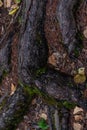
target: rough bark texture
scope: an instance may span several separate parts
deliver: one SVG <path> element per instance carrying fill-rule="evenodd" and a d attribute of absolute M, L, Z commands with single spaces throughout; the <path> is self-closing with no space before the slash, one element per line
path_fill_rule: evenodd
<path fill-rule="evenodd" d="M 25 26 L 25 31 L 20 42 L 19 49 L 19 74 L 23 82 L 24 81 L 25 83 L 29 83 L 30 81 L 30 76 L 29 78 L 30 73 L 34 72 L 35 70 L 45 66 L 47 64 L 48 50 L 47 43 L 44 32 L 44 24 L 45 16 L 44 18 L 46 5 L 47 0 L 41 1 L 43 0 L 39 1 L 33 0 L 32 3 L 31 9 L 30 7 L 28 11 L 29 15 L 27 17 L 26 28 Z"/>
<path fill-rule="evenodd" d="M 45 73 L 36 80 L 35 81 L 36 86 L 40 89 L 45 93 L 46 93 L 50 96 L 51 96 L 56 99 L 60 101 L 61 99 L 61 101 L 64 100 L 76 103 L 77 104 L 84 108 L 86 111 L 87 109 L 87 103 L 86 99 L 84 99 L 81 93 L 82 92 L 80 91 L 84 91 L 86 86 L 79 85 L 79 89 L 77 86 L 74 82 L 73 79 L 73 77 L 65 74 L 63 73 L 57 72 L 54 70 L 49 68 L 46 72 L 47 73 Z M 80 89 L 81 87 L 81 90 Z"/>
<path fill-rule="evenodd" d="M 52 69 L 48 66 L 47 68 L 48 48 L 47 43 L 44 32 L 45 9 L 46 7 L 47 0 L 33 0 L 29 2 L 31 3 L 27 3 L 27 13 L 26 17 L 23 13 L 23 17 L 24 15 L 26 19 L 24 22 L 25 25 L 21 36 L 19 46 L 19 54 L 18 58 L 19 68 L 18 67 L 19 74 L 19 78 L 23 84 L 27 84 L 29 86 L 37 87 L 39 90 L 43 92 L 47 95 L 51 97 L 56 99 L 58 101 L 65 101 L 74 102 L 80 106 L 87 110 L 87 100 L 83 97 L 82 92 L 86 88 L 86 84 L 77 86 L 74 82 L 72 76 L 67 75 L 55 70 Z M 31 94 L 30 96 L 27 90 L 25 93 L 25 88 L 18 86 L 18 87 L 15 93 L 8 100 L 2 110 L 0 116 L 0 130 L 8 130 L 15 129 L 15 128 L 20 120 L 20 117 L 24 117 L 23 116 L 27 107 L 31 100 Z M 61 27 L 64 40 L 64 42 L 68 47 L 69 45 L 69 52 L 71 52 L 74 45 L 77 41 L 75 37 L 77 32 L 76 29 L 75 23 L 72 12 L 73 7 L 76 3 L 76 1 L 66 0 L 61 0 L 60 2 L 59 9 L 59 13 L 62 9 L 65 13 L 66 14 L 58 14 L 59 18 L 60 27 Z M 8 40 L 7 44 L 4 48 L 0 50 L 0 60 L 2 61 L 0 64 L 4 66 L 3 70 L 8 68 L 8 65 L 9 49 L 11 49 L 11 41 Z M 61 18 L 66 22 L 62 23 Z M 65 29 L 67 29 L 67 34 L 64 32 Z M 64 24 L 64 30 L 63 29 L 61 25 Z M 62 129 L 67 129 L 64 125 Z M 67 35 L 68 35 L 69 40 L 68 38 L 67 40 Z M 24 6 L 25 8 L 25 4 L 24 2 Z M 38 71 L 40 72 L 38 75 Z M 17 120 L 16 124 L 15 120 Z M 2 70 L 1 73 L 2 75 Z"/>
<path fill-rule="evenodd" d="M 76 5 L 78 1 L 79 0 L 72 0 L 74 1 L 70 0 L 60 0 L 59 4 L 57 8 L 57 18 L 59 22 L 62 35 L 64 43 L 64 44 L 66 47 L 69 53 L 72 53 L 74 51 L 75 47 L 78 42 L 77 38 L 76 40 L 77 31 L 75 19 L 73 9 L 74 11 L 74 8 Z"/>
<path fill-rule="evenodd" d="M 4 72 L 8 72 L 10 68 L 11 58 L 11 45 L 12 41 L 13 33 L 11 32 L 8 37 L 7 39 L 6 37 L 6 41 L 4 42 L 6 42 L 5 46 L 0 49 L 0 78 L 1 78 Z"/>
<path fill-rule="evenodd" d="M 30 94 L 26 92 L 28 91 L 25 91 L 23 87 L 19 85 L 17 90 L 16 91 L 13 95 L 9 97 L 6 103 L 5 105 L 4 103 L 4 107 L 1 111 L 0 116 L 0 130 L 8 130 L 15 129 L 15 128 L 20 121 L 23 117 L 23 116 L 27 110 L 28 108 L 28 106 L 31 101 L 32 96 L 28 95 Z"/>

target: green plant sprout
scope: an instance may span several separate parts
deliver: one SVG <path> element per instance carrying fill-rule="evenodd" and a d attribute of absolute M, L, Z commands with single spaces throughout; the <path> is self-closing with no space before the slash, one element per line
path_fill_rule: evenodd
<path fill-rule="evenodd" d="M 42 118 L 41 118 L 38 123 L 39 128 L 42 130 L 47 130 L 49 126 L 47 124 L 46 120 Z"/>

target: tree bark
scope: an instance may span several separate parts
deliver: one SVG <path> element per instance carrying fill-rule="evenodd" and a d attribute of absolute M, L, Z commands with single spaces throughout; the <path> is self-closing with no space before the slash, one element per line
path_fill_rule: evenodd
<path fill-rule="evenodd" d="M 78 42 L 80 42 L 78 38 L 77 37 L 78 29 L 76 28 L 77 24 L 76 26 L 75 15 L 75 10 L 76 12 L 75 8 L 76 4 L 77 6 L 78 0 L 72 0 L 74 1 L 70 0 L 60 0 L 60 1 L 57 8 L 57 14 L 56 12 L 57 16 L 57 20 L 58 19 L 61 31 L 63 40 L 63 44 L 64 44 L 69 54 L 72 54 L 74 51 L 76 46 L 77 48 L 78 46 Z"/>
<path fill-rule="evenodd" d="M 25 91 L 23 87 L 19 85 L 15 93 L 7 99 L 6 104 L 4 104 L 4 108 L 2 108 L 0 115 L 0 130 L 9 130 L 14 129 L 16 128 L 18 123 L 22 120 L 24 115 L 27 111 L 29 105 L 32 99 L 32 96 L 27 93 L 26 89 Z"/>
<path fill-rule="evenodd" d="M 87 101 L 83 96 L 81 92 L 85 90 L 86 84 L 86 83 L 83 85 L 79 85 L 79 87 L 74 83 L 73 78 L 72 76 L 62 73 L 51 68 L 47 65 L 48 53 L 48 48 L 47 41 L 45 37 L 44 28 L 45 13 L 46 9 L 47 0 L 33 0 L 29 2 L 27 0 L 25 5 L 25 2 L 23 2 L 23 9 L 27 9 L 26 10 L 22 10 L 22 16 L 25 17 L 22 28 L 23 32 L 22 33 L 20 32 L 19 46 L 18 51 L 18 67 L 19 79 L 23 86 L 22 85 L 18 85 L 17 89 L 13 95 L 9 97 L 6 103 L 3 107 L 0 116 L 0 130 L 6 130 L 15 129 L 15 128 L 25 113 L 32 99 L 34 94 L 40 94 L 40 97 L 44 92 L 44 95 L 52 98 L 56 100 L 57 101 L 67 101 L 73 103 L 73 102 L 87 110 Z M 74 0 L 71 7 L 71 0 L 67 0 L 67 4 L 62 0 L 59 7 L 59 12 L 67 6 L 67 9 L 65 9 L 66 14 L 67 12 L 68 20 L 67 18 L 64 26 L 66 30 L 68 27 L 67 34 L 70 33 L 69 37 L 69 39 L 68 40 L 64 31 L 63 33 L 63 37 L 66 45 L 69 45 L 70 52 L 72 51 L 71 46 L 73 46 L 76 41 L 75 37 L 76 33 L 76 27 L 74 23 L 75 22 L 72 13 L 72 9 L 75 4 Z M 6 46 L 3 47 L 0 51 L 0 55 L 1 63 L 0 65 L 4 67 L 2 70 L 10 68 L 9 67 L 9 63 L 8 65 L 10 51 L 11 49 L 11 41 L 8 40 Z M 59 22 L 61 22 L 61 14 L 59 14 L 60 19 Z M 60 26 L 62 29 L 62 22 Z M 72 24 L 71 28 L 70 28 L 70 24 Z M 0 73 L 2 75 L 3 70 Z M 28 86 L 26 90 L 26 85 Z M 62 8 L 61 6 L 62 3 Z M 27 14 L 24 13 L 26 12 Z M 71 21 L 72 18 L 72 23 Z M 34 91 L 37 90 L 36 92 Z"/>

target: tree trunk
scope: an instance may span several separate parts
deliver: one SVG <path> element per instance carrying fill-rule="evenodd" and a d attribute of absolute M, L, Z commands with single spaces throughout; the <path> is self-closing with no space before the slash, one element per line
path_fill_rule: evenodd
<path fill-rule="evenodd" d="M 81 87 L 78 90 L 78 86 L 74 83 L 73 78 L 74 77 L 60 72 L 52 68 L 51 68 L 47 65 L 48 55 L 49 52 L 47 42 L 44 31 L 44 25 L 46 8 L 47 0 L 34 0 L 26 1 L 28 0 L 24 1 L 23 0 L 22 15 L 24 19 L 21 29 L 18 47 L 18 70 L 20 85 L 19 83 L 17 89 L 14 94 L 7 99 L 5 105 L 3 105 L 0 116 L 0 130 L 8 130 L 15 129 L 18 124 L 23 117 L 32 99 L 35 94 L 39 94 L 43 98 L 49 97 L 47 98 L 52 99 L 55 101 L 54 103 L 62 102 L 62 106 L 65 100 L 66 101 L 72 104 L 74 103 L 82 107 L 83 107 L 83 109 L 87 110 L 87 101 L 83 96 L 81 92 L 85 90 L 86 84 L 85 82 L 84 85 L 78 85 L 81 86 L 84 88 L 80 90 Z M 60 24 L 60 28 L 62 29 L 62 34 L 64 42 L 64 43 L 67 47 L 68 44 L 68 48 L 69 54 L 74 48 L 74 46 L 77 41 L 75 37 L 77 32 L 76 27 L 75 21 L 73 15 L 72 10 L 77 1 L 65 0 L 67 1 L 61 0 L 59 5 L 58 8 L 59 13 L 57 12 L 58 19 Z M 9 57 L 11 56 L 11 46 L 14 33 L 10 32 L 7 39 L 5 46 L 0 49 L 0 77 L 2 77 L 3 73 L 4 70 L 8 71 L 11 65 L 9 61 Z M 64 15 L 63 17 L 63 13 L 64 11 Z M 66 32 L 65 34 L 65 30 L 67 30 Z M 64 23 L 62 22 L 65 21 Z M 67 37 L 68 34 L 68 39 Z"/>

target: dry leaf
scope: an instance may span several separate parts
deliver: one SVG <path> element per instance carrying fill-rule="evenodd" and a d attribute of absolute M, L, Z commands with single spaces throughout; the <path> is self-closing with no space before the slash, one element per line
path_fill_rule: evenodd
<path fill-rule="evenodd" d="M 74 82 L 77 84 L 81 84 L 85 82 L 86 80 L 86 76 L 85 75 L 81 75 L 77 74 L 78 75 L 74 76 Z"/>
<path fill-rule="evenodd" d="M 9 11 L 9 15 L 14 15 L 19 8 L 18 5 L 17 7 Z"/>
<path fill-rule="evenodd" d="M 87 26 L 86 26 L 83 32 L 83 34 L 85 37 L 86 39 L 87 37 Z"/>
<path fill-rule="evenodd" d="M 78 73 L 74 76 L 74 81 L 76 84 L 80 84 L 85 82 L 86 80 L 85 69 L 86 68 L 82 67 L 78 69 Z"/>
<path fill-rule="evenodd" d="M 83 109 L 77 106 L 74 108 L 74 110 L 73 114 L 78 114 L 78 112 L 83 112 Z"/>
<path fill-rule="evenodd" d="M 75 121 L 79 121 L 83 120 L 83 116 L 81 115 L 75 115 L 74 117 Z"/>
<path fill-rule="evenodd" d="M 0 1 L 0 7 L 2 7 L 3 3 L 1 0 Z"/>
<path fill-rule="evenodd" d="M 78 74 L 83 75 L 85 75 L 85 69 L 86 68 L 82 67 L 78 69 Z"/>
<path fill-rule="evenodd" d="M 16 86 L 12 83 L 11 84 L 11 91 L 10 95 L 13 95 L 16 90 Z"/>
<path fill-rule="evenodd" d="M 82 130 L 83 128 L 83 126 L 82 125 L 78 123 L 74 123 L 73 126 L 74 130 Z"/>
<path fill-rule="evenodd" d="M 9 8 L 11 6 L 12 0 L 4 0 L 4 6 L 5 8 Z"/>
<path fill-rule="evenodd" d="M 15 0 L 13 1 L 17 4 L 20 4 L 22 0 Z"/>
<path fill-rule="evenodd" d="M 57 55 L 58 57 L 59 53 L 53 53 L 48 59 L 48 63 L 49 63 L 55 66 L 56 68 L 57 64 Z"/>
<path fill-rule="evenodd" d="M 41 113 L 40 117 L 44 119 L 45 120 L 47 120 L 47 115 L 45 113 Z"/>
<path fill-rule="evenodd" d="M 11 5 L 12 0 L 7 0 L 7 5 L 6 5 L 8 9 Z"/>
<path fill-rule="evenodd" d="M 17 8 L 18 5 L 17 4 L 13 4 L 12 6 L 11 4 L 11 9 L 13 9 Z"/>

